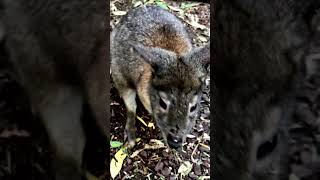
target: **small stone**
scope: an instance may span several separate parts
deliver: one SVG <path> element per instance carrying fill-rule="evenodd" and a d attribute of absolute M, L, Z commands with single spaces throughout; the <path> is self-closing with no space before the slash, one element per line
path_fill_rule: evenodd
<path fill-rule="evenodd" d="M 203 139 L 206 140 L 210 140 L 210 136 L 206 133 L 203 133 Z"/>
<path fill-rule="evenodd" d="M 302 160 L 303 164 L 306 164 L 312 162 L 312 152 L 311 152 L 308 150 L 303 150 L 300 154 L 301 162 Z"/>
<path fill-rule="evenodd" d="M 164 163 L 164 165 L 168 166 L 169 164 L 167 160 L 165 160 Z"/>
<path fill-rule="evenodd" d="M 163 157 L 167 157 L 168 156 L 168 152 L 164 151 L 162 153 Z"/>
<path fill-rule="evenodd" d="M 210 100 L 207 94 L 204 94 L 202 97 L 202 99 L 206 102 L 210 101 Z"/>
<path fill-rule="evenodd" d="M 140 151 L 140 155 L 145 158 L 147 158 L 147 152 L 146 151 L 142 151 L 141 153 Z"/>
<path fill-rule="evenodd" d="M 207 168 L 210 168 L 210 163 L 204 162 L 202 165 Z"/>
<path fill-rule="evenodd" d="M 210 111 L 209 107 L 205 107 L 204 109 L 204 113 L 208 115 L 210 115 Z"/>
<path fill-rule="evenodd" d="M 170 167 L 165 167 L 161 172 L 163 176 L 168 177 L 170 175 L 172 168 Z"/>
<path fill-rule="evenodd" d="M 202 124 L 197 124 L 196 127 L 196 131 L 199 132 L 203 132 L 204 131 L 203 126 Z"/>
<path fill-rule="evenodd" d="M 129 158 L 127 161 L 127 163 L 129 166 L 132 162 L 133 161 Z"/>
<path fill-rule="evenodd" d="M 159 161 L 155 167 L 155 171 L 157 171 L 157 172 L 163 169 L 164 163 L 160 161 Z"/>
<path fill-rule="evenodd" d="M 199 175 L 203 174 L 201 172 L 201 168 L 199 164 L 194 164 L 194 165 L 193 169 L 195 174 L 199 176 Z"/>
<path fill-rule="evenodd" d="M 315 124 L 317 119 L 314 113 L 311 111 L 310 107 L 306 104 L 300 104 L 297 109 L 295 115 L 298 119 L 299 120 L 304 121 L 306 123 L 310 125 L 314 125 Z"/>
<path fill-rule="evenodd" d="M 210 149 L 200 146 L 199 145 L 199 150 L 202 152 L 210 152 Z"/>
<path fill-rule="evenodd" d="M 176 165 L 176 162 L 174 162 L 174 159 L 172 159 L 168 161 L 169 165 L 173 167 L 174 166 Z"/>

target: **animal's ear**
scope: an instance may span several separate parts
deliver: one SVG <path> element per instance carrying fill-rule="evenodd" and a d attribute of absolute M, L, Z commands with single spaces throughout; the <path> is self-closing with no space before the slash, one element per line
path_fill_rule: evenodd
<path fill-rule="evenodd" d="M 133 53 L 137 53 L 140 57 L 142 57 L 144 61 L 151 65 L 157 75 L 159 75 L 165 73 L 168 68 L 174 63 L 176 63 L 176 54 L 170 51 L 160 48 L 154 47 L 150 47 L 144 46 L 140 44 L 134 44 L 130 43 L 132 47 Z"/>
<path fill-rule="evenodd" d="M 199 48 L 194 49 L 193 51 L 186 56 L 187 62 L 197 70 L 199 78 L 200 77 L 205 76 L 208 72 L 207 73 L 207 68 L 210 63 L 210 43 L 209 43 L 204 46 Z"/>

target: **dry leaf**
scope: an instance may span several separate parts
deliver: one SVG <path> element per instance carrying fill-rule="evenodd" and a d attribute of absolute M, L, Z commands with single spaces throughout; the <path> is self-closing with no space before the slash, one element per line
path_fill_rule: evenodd
<path fill-rule="evenodd" d="M 191 172 L 192 168 L 193 165 L 188 161 L 183 161 L 180 166 L 178 170 L 178 173 L 182 175 L 182 176 L 186 176 Z"/>
<path fill-rule="evenodd" d="M 206 26 L 203 25 L 198 23 L 198 21 L 199 21 L 197 17 L 193 15 L 188 15 L 188 16 L 190 20 L 191 21 L 187 20 L 186 21 L 187 23 L 197 29 L 198 28 L 202 30 L 206 29 Z"/>
<path fill-rule="evenodd" d="M 164 143 L 159 140 L 155 139 L 151 139 L 150 142 L 150 144 L 145 144 L 144 149 L 156 149 L 165 148 L 165 147 Z"/>
<path fill-rule="evenodd" d="M 201 42 L 207 42 L 208 40 L 205 36 L 199 35 L 198 38 Z"/>
<path fill-rule="evenodd" d="M 191 134 L 187 134 L 186 137 L 191 139 L 196 138 L 196 136 Z"/>
<path fill-rule="evenodd" d="M 164 146 L 164 143 L 162 141 L 155 139 L 151 139 L 150 142 L 151 143 L 155 145 L 162 146 Z"/>
<path fill-rule="evenodd" d="M 110 165 L 110 169 L 111 177 L 114 179 L 119 173 L 122 167 L 124 159 L 127 157 L 126 148 L 122 148 L 115 154 L 114 158 L 112 158 Z"/>
<path fill-rule="evenodd" d="M 191 8 L 195 6 L 197 6 L 201 3 L 183 3 L 180 5 L 181 9 L 187 9 Z"/>
<path fill-rule="evenodd" d="M 172 6 L 168 5 L 169 8 L 174 11 L 181 12 L 183 11 L 179 8 Z"/>
<path fill-rule="evenodd" d="M 149 122 L 148 124 L 148 128 L 149 127 L 153 129 L 155 129 L 154 123 Z"/>
<path fill-rule="evenodd" d="M 200 24 L 195 21 L 191 21 L 190 23 L 190 21 L 186 21 L 186 22 L 197 29 L 198 28 L 202 30 L 207 28 L 206 27 L 206 26 Z"/>
<path fill-rule="evenodd" d="M 201 176 L 197 179 L 201 180 L 210 179 L 210 176 Z"/>
<path fill-rule="evenodd" d="M 137 150 L 130 155 L 130 158 L 133 158 L 137 156 L 140 152 L 144 150 L 145 149 L 140 149 L 138 150 Z"/>
<path fill-rule="evenodd" d="M 143 2 L 139 1 L 135 3 L 134 6 L 135 7 L 137 7 L 143 4 Z"/>
<path fill-rule="evenodd" d="M 144 148 L 137 150 L 130 155 L 130 158 L 133 158 L 138 155 L 141 151 L 145 150 L 149 150 L 152 149 L 152 150 L 156 149 L 165 148 L 165 145 L 159 140 L 155 139 L 151 139 L 150 142 L 150 144 L 145 144 Z"/>
<path fill-rule="evenodd" d="M 147 127 L 148 127 L 148 126 L 143 119 L 138 116 L 136 116 L 139 121 Z"/>
<path fill-rule="evenodd" d="M 209 150 L 210 150 L 210 147 L 208 145 L 201 143 L 198 144 L 205 148 Z"/>
<path fill-rule="evenodd" d="M 210 136 L 206 133 L 203 133 L 203 139 L 206 140 L 210 140 Z"/>
<path fill-rule="evenodd" d="M 111 2 L 110 6 L 110 10 L 111 12 L 116 11 L 118 10 L 114 3 L 115 2 Z"/>
<path fill-rule="evenodd" d="M 127 14 L 127 12 L 125 11 L 113 11 L 112 14 L 118 16 L 122 16 Z"/>

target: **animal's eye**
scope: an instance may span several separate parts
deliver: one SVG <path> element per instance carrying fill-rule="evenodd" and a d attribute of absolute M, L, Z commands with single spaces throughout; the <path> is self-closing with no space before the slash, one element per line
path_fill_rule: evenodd
<path fill-rule="evenodd" d="M 195 109 L 196 111 L 197 105 L 196 103 L 195 105 L 190 108 L 190 112 L 193 112 Z"/>
<path fill-rule="evenodd" d="M 259 160 L 267 156 L 273 152 L 276 147 L 278 142 L 278 137 L 276 133 L 272 138 L 271 140 L 265 142 L 258 147 L 256 158 Z"/>
<path fill-rule="evenodd" d="M 160 96 L 159 104 L 165 111 L 167 109 L 167 105 Z"/>

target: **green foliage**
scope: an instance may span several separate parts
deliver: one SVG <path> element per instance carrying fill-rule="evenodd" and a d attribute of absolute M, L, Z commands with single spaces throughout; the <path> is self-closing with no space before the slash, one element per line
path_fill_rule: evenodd
<path fill-rule="evenodd" d="M 180 8 L 183 9 L 188 9 L 195 6 L 199 4 L 200 3 L 181 3 Z"/>
<path fill-rule="evenodd" d="M 165 4 L 167 3 L 161 0 L 155 0 L 156 5 L 164 9 L 168 10 L 169 9 L 167 4 Z"/>
<path fill-rule="evenodd" d="M 119 141 L 110 141 L 110 146 L 113 148 L 117 148 L 123 145 L 123 143 Z"/>

